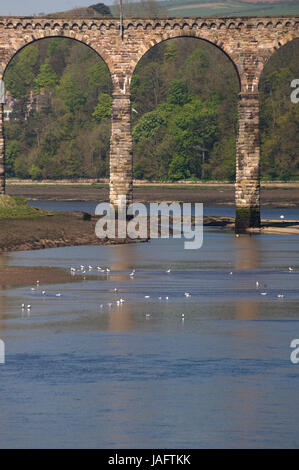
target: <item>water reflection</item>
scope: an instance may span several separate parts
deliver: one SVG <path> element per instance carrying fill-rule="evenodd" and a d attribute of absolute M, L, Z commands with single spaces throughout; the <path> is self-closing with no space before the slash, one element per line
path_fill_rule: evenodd
<path fill-rule="evenodd" d="M 234 239 L 236 261 L 235 264 L 235 269 L 258 269 L 261 263 L 260 244 L 260 240 L 258 236 L 244 235 Z"/>
<path fill-rule="evenodd" d="M 111 268 L 111 273 L 101 275 L 93 270 L 85 281 L 40 285 L 48 294 L 44 296 L 28 287 L 12 288 L 6 291 L 6 320 L 7 366 L 1 370 L 0 431 L 0 447 L 40 447 L 165 448 L 298 446 L 297 429 L 299 377 L 289 359 L 289 344 L 298 325 L 299 300 L 299 267 L 293 264 L 295 272 L 289 273 L 286 267 L 297 259 L 298 241 L 294 238 L 263 237 L 241 237 L 235 240 L 232 234 L 214 231 L 207 232 L 203 249 L 196 253 L 184 250 L 178 240 L 164 241 L 128 246 L 74 247 L 10 254 L 8 258 L 10 266 L 54 266 L 63 267 L 98 264 Z M 21 320 L 20 304 L 33 304 L 30 321 Z M 255 285 L 256 279 L 269 284 L 269 294 L 265 299 Z M 284 312 L 277 314 L 281 304 L 276 295 L 276 287 L 286 293 Z M 136 278 L 130 281 L 129 272 L 136 267 Z M 183 296 L 186 291 L 193 293 L 188 300 Z M 122 305 L 116 305 L 116 299 L 126 299 Z M 171 265 L 171 275 L 164 273 Z M 54 295 L 59 291 L 64 294 L 58 298 Z"/>
<path fill-rule="evenodd" d="M 137 251 L 133 245 L 126 245 L 124 248 L 123 244 L 109 247 L 109 259 L 111 259 L 111 269 L 118 271 L 127 271 L 131 269 L 135 266 L 139 260 L 138 256 Z M 127 275 L 123 276 L 123 280 L 129 279 Z"/>
<path fill-rule="evenodd" d="M 259 237 L 253 237 L 249 235 L 243 235 L 240 237 L 235 239 L 234 243 L 235 247 L 235 270 L 259 269 L 261 264 L 261 258 L 259 241 Z M 238 320 L 252 320 L 257 318 L 258 314 L 258 303 L 250 299 L 244 299 L 236 301 L 236 313 L 235 318 Z M 239 288 L 242 289 L 242 281 L 239 279 Z M 249 332 L 244 333 L 246 337 Z"/>
<path fill-rule="evenodd" d="M 259 315 L 259 302 L 255 300 L 243 298 L 236 301 L 235 306 L 235 319 L 244 321 L 235 333 L 236 342 L 231 352 L 232 358 L 239 359 L 241 354 L 244 360 L 244 369 L 246 366 L 246 362 L 253 359 L 260 360 L 260 349 L 259 344 L 262 340 L 258 332 L 258 328 L 252 328 L 252 324 L 245 321 L 257 319 Z M 233 413 L 240 431 L 239 433 L 242 441 L 242 436 L 254 435 L 258 427 L 259 415 L 258 417 L 259 404 L 261 401 L 260 391 L 255 387 L 250 387 L 246 384 L 241 382 L 235 386 L 231 402 Z M 253 237 L 249 235 L 243 235 L 234 240 L 235 250 L 235 266 L 236 270 L 258 270 L 261 266 L 261 258 L 260 241 L 259 237 Z M 239 279 L 239 285 L 242 289 L 242 281 Z M 253 343 L 257 345 L 257 348 L 252 348 Z M 253 279 L 253 289 L 255 288 Z"/>
<path fill-rule="evenodd" d="M 110 279 L 114 281 L 129 281 L 128 271 L 129 271 L 138 263 L 139 259 L 137 252 L 134 246 L 127 245 L 125 246 L 120 245 L 118 246 L 109 247 L 109 253 L 111 261 L 111 272 L 118 271 L 117 275 L 114 272 Z M 110 309 L 108 319 L 108 330 L 113 331 L 126 332 L 131 331 L 132 327 L 133 327 L 132 314 L 129 304 L 123 303 L 118 307 Z M 120 297 L 124 296 L 121 292 L 119 296 Z"/>
<path fill-rule="evenodd" d="M 128 332 L 133 330 L 134 323 L 132 317 L 132 313 L 129 304 L 124 303 L 120 307 L 116 308 L 112 308 L 109 310 L 108 323 L 108 330 L 112 331 L 123 332 Z"/>

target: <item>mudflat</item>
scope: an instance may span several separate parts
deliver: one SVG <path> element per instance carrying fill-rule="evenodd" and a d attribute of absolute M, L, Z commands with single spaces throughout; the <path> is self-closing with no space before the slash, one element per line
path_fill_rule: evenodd
<path fill-rule="evenodd" d="M 234 184 L 175 184 L 162 183 L 160 184 L 136 184 L 134 187 L 134 200 L 141 202 L 175 201 L 184 202 L 199 202 L 212 205 L 234 204 Z M 97 202 L 108 201 L 109 197 L 109 188 L 107 184 L 91 185 L 37 185 L 7 185 L 7 194 L 13 196 L 23 196 L 29 199 L 36 200 L 68 200 L 93 201 Z M 261 200 L 263 205 L 281 207 L 299 207 L 299 183 L 273 183 L 262 185 L 261 193 Z"/>
<path fill-rule="evenodd" d="M 95 227 L 97 219 L 94 217 L 89 220 L 85 220 L 82 213 L 63 213 L 55 215 L 46 216 L 33 219 L 0 219 L 0 252 L 20 251 L 67 246 L 86 245 L 94 245 L 113 244 L 128 243 L 127 239 L 117 239 L 113 240 L 97 238 L 95 234 Z"/>

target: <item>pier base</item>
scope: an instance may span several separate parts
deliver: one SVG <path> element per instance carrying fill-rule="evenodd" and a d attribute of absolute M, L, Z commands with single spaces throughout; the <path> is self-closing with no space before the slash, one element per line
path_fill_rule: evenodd
<path fill-rule="evenodd" d="M 260 207 L 236 207 L 235 228 L 235 232 L 239 234 L 240 233 L 246 233 L 248 228 L 259 228 L 261 223 L 260 218 Z"/>

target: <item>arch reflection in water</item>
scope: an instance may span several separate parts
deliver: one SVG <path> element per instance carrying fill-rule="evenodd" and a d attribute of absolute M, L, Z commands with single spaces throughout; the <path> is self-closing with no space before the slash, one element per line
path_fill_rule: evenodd
<path fill-rule="evenodd" d="M 111 280 L 118 282 L 130 282 L 129 273 L 138 263 L 138 251 L 134 245 L 124 245 L 126 246 L 118 245 L 109 247 L 109 256 L 111 260 L 110 268 L 111 267 L 112 276 L 110 276 Z M 109 309 L 108 326 L 108 330 L 122 332 L 131 331 L 132 327 L 132 312 L 128 303 L 124 302 L 118 306 L 113 305 L 113 307 Z M 125 293 L 121 293 L 118 297 L 125 297 Z M 117 289 L 120 286 L 116 285 Z"/>
<path fill-rule="evenodd" d="M 256 270 L 260 269 L 261 259 L 259 241 L 259 237 L 252 237 L 249 235 L 243 235 L 240 237 L 235 239 L 235 253 L 236 257 L 235 262 L 235 268 L 238 270 Z M 249 298 L 236 301 L 236 314 L 235 318 L 239 320 L 251 320 L 257 318 L 258 314 L 258 302 Z M 239 289 L 243 288 L 242 280 L 238 279 Z"/>

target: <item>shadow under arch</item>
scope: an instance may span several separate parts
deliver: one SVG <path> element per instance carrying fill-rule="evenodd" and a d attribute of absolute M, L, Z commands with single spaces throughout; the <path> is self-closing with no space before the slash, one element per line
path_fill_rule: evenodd
<path fill-rule="evenodd" d="M 132 76 L 143 57 L 158 46 L 162 44 L 172 40 L 187 39 L 192 39 L 202 41 L 209 44 L 213 46 L 224 54 L 230 61 L 235 69 L 239 84 L 239 91 L 241 91 L 242 82 L 241 81 L 241 76 L 237 65 L 229 53 L 223 48 L 218 44 L 203 37 L 197 36 L 196 34 L 192 35 L 192 34 L 185 35 L 179 34 L 181 35 L 174 35 L 167 38 L 162 38 L 159 40 L 155 39 L 155 44 L 146 47 L 138 54 L 136 62 L 132 72 Z"/>
<path fill-rule="evenodd" d="M 299 38 L 294 38 L 283 44 L 277 44 L 272 53 L 265 62 L 259 77 L 259 99 L 260 119 L 259 126 L 261 138 L 261 156 L 260 167 L 261 177 L 267 180 L 287 180 L 299 177 L 299 168 L 298 135 L 299 123 L 298 116 L 299 105 L 292 102 L 291 94 L 296 90 L 291 85 L 292 81 L 299 78 Z"/>
<path fill-rule="evenodd" d="M 235 63 L 227 53 L 216 44 L 211 41 L 196 36 L 186 35 L 179 35 L 161 40 L 156 44 L 149 48 L 141 56 L 134 70 L 131 83 L 131 94 L 133 105 L 132 122 L 138 124 L 138 103 L 143 111 L 139 117 L 148 112 L 154 111 L 161 104 L 166 103 L 166 98 L 167 92 L 164 93 L 165 96 L 150 109 L 145 109 L 139 98 L 134 102 L 136 95 L 132 85 L 135 85 L 135 77 L 140 75 L 140 71 L 145 65 L 151 61 L 164 68 L 167 61 L 165 54 L 168 44 L 174 43 L 177 47 L 178 60 L 175 58 L 173 63 L 169 62 L 172 68 L 174 62 L 179 64 L 175 70 L 171 69 L 173 74 L 165 84 L 165 92 L 171 80 L 178 79 L 186 82 L 189 91 L 189 95 L 208 103 L 211 98 L 212 101 L 212 95 L 216 96 L 222 86 L 221 81 L 221 74 L 217 74 L 215 66 L 222 68 L 229 78 L 229 86 L 231 90 L 225 90 L 230 94 L 235 96 L 230 102 L 234 109 L 233 113 L 227 112 L 234 122 L 237 113 L 238 95 L 241 89 L 241 82 L 239 72 Z M 209 165 L 209 154 L 214 146 L 220 139 L 216 138 L 211 148 L 204 137 L 203 140 L 203 145 L 198 146 L 198 155 L 197 162 L 201 161 L 201 163 L 196 163 L 195 146 L 192 150 L 192 158 L 195 162 L 193 166 L 198 168 L 197 172 L 192 171 L 190 176 L 199 179 L 208 179 L 206 169 Z M 202 51 L 206 64 L 203 65 L 203 75 L 192 72 L 192 65 L 185 77 L 183 72 L 185 61 L 195 50 Z M 235 165 L 236 142 L 231 143 L 237 136 L 237 122 L 235 122 L 231 126 L 233 138 L 230 142 L 231 146 L 230 153 L 234 162 L 232 170 L 227 170 L 231 172 L 229 178 L 233 182 L 235 177 L 234 171 Z M 219 102 L 216 113 L 221 112 L 219 106 L 223 106 L 226 101 L 226 93 L 221 90 L 222 96 L 219 94 Z M 133 154 L 133 159 L 141 153 L 142 149 L 136 147 L 141 147 L 141 141 L 137 145 L 134 139 Z M 136 167 L 134 163 L 134 168 L 135 178 L 140 179 L 148 178 L 141 170 L 135 171 Z M 216 179 L 227 179 L 226 175 L 222 177 L 220 168 Z M 163 176 L 159 174 L 159 179 L 164 177 L 169 178 L 164 170 Z M 215 71 L 211 80 L 213 84 L 207 78 Z M 182 55 L 182 50 L 186 50 L 186 56 Z M 199 54 L 198 59 L 198 64 L 201 64 Z M 178 179 L 188 179 L 188 176 L 180 178 Z M 136 107 L 137 111 L 133 108 L 135 103 Z M 150 161 L 145 156 L 144 160 Z M 201 88 L 207 90 L 201 92 Z M 140 81 L 144 80 L 141 75 Z"/>
<path fill-rule="evenodd" d="M 43 37 L 35 38 L 21 45 L 10 58 L 4 69 L 3 76 L 4 84 L 6 75 L 11 65 L 27 47 L 38 45 L 46 40 L 50 46 L 50 41 L 57 40 L 65 41 L 65 43 L 80 45 L 80 48 L 85 49 L 93 54 L 88 55 L 86 52 L 86 71 L 90 64 L 90 59 L 88 63 L 88 57 L 93 57 L 93 65 L 102 64 L 105 71 L 107 84 L 107 93 L 112 97 L 113 84 L 111 71 L 107 62 L 101 53 L 86 42 L 77 38 L 61 34 L 52 34 Z M 110 142 L 111 132 L 111 122 L 106 133 L 108 138 L 107 140 Z M 65 68 L 68 64 L 66 63 L 62 69 L 60 78 L 62 77 Z M 108 145 L 107 156 L 107 165 L 109 162 L 109 147 Z M 38 65 L 42 66 L 47 58 L 45 54 L 44 61 Z M 86 122 L 92 121 L 91 113 Z M 3 124 L 5 130 L 6 120 L 4 115 Z M 99 103 L 95 100 L 94 107 Z M 76 64 L 74 60 L 71 65 Z M 89 176 L 81 175 L 85 178 Z M 96 178 L 101 176 L 95 175 Z M 39 72 L 37 72 L 35 78 L 36 77 Z M 98 85 L 100 85 L 99 81 Z"/>

